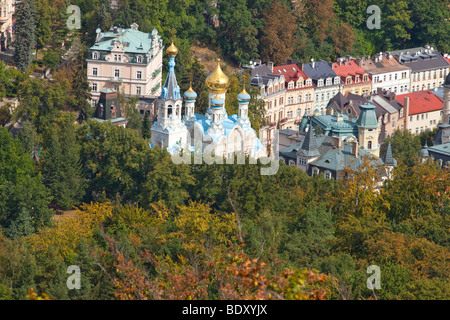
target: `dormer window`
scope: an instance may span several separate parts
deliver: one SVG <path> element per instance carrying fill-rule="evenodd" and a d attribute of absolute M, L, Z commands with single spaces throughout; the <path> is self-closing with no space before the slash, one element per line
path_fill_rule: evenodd
<path fill-rule="evenodd" d="M 294 82 L 290 81 L 292 82 L 289 82 L 288 87 L 288 89 L 293 89 L 294 87 Z"/>
<path fill-rule="evenodd" d="M 138 57 L 137 55 L 137 63 L 142 63 L 143 61 L 143 57 L 139 55 Z"/>
<path fill-rule="evenodd" d="M 332 84 L 332 79 L 327 79 L 326 82 L 327 87 L 328 86 Z"/>
<path fill-rule="evenodd" d="M 359 80 L 359 76 L 357 76 L 359 75 L 355 76 L 355 83 L 359 83 L 360 81 Z"/>
<path fill-rule="evenodd" d="M 346 84 L 351 84 L 351 76 L 350 76 L 346 78 Z"/>
<path fill-rule="evenodd" d="M 312 84 L 311 80 L 307 80 L 306 82 L 306 86 L 311 86 Z"/>
<path fill-rule="evenodd" d="M 99 58 L 99 53 L 97 52 L 93 52 L 92 57 L 93 60 L 98 60 Z"/>
<path fill-rule="evenodd" d="M 368 81 L 368 76 L 369 75 L 365 74 L 363 76 L 363 81 Z"/>
<path fill-rule="evenodd" d="M 321 78 L 318 82 L 318 87 L 322 87 L 324 82 L 323 81 Z"/>
<path fill-rule="evenodd" d="M 340 83 L 340 78 L 339 77 L 335 77 L 334 82 L 335 85 Z"/>

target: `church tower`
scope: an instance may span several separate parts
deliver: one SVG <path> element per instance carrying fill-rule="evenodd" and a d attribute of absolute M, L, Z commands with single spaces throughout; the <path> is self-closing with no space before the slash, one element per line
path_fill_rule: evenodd
<path fill-rule="evenodd" d="M 360 106 L 361 111 L 356 123 L 358 130 L 358 139 L 359 145 L 367 151 L 376 156 L 379 157 L 379 146 L 378 142 L 379 130 L 379 124 L 376 115 L 375 110 L 375 106 L 369 103 Z"/>
<path fill-rule="evenodd" d="M 244 86 L 243 90 L 239 95 L 238 93 L 237 99 L 239 106 L 238 122 L 241 127 L 245 129 L 251 127 L 250 122 L 248 115 L 248 108 L 251 97 L 250 96 L 246 91 L 245 88 L 245 77 L 244 80 Z"/>
<path fill-rule="evenodd" d="M 209 94 L 209 106 L 206 112 L 206 116 L 211 119 L 212 118 L 213 110 L 211 101 L 218 95 L 224 102 L 220 112 L 223 116 L 223 118 L 227 118 L 227 113 L 225 108 L 225 104 L 226 94 L 229 84 L 229 79 L 222 70 L 220 64 L 220 59 L 217 60 L 217 65 L 214 71 L 208 76 L 206 80 L 206 84 L 208 88 Z"/>
<path fill-rule="evenodd" d="M 154 146 L 170 148 L 177 144 L 182 145 L 186 144 L 187 134 L 187 130 L 182 119 L 182 99 L 176 77 L 175 72 L 175 58 L 178 53 L 178 50 L 172 41 L 166 52 L 169 57 L 169 71 L 160 96 L 156 101 L 157 111 L 157 120 L 152 127 L 152 142 Z"/>
<path fill-rule="evenodd" d="M 191 83 L 189 88 L 184 94 L 185 108 L 186 112 L 185 110 L 184 120 L 187 126 L 190 126 L 195 120 L 195 104 L 197 96 L 197 94 L 192 88 L 192 83 Z"/>
<path fill-rule="evenodd" d="M 224 100 L 221 96 L 217 94 L 214 98 L 210 100 L 211 117 L 212 121 L 210 126 L 207 132 L 208 135 L 212 136 L 216 136 L 223 135 L 224 132 L 224 128 L 222 122 L 224 116 L 222 111 L 224 106 Z"/>

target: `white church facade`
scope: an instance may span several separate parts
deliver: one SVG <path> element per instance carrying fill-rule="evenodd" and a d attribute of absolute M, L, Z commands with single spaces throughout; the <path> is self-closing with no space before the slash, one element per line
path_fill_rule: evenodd
<path fill-rule="evenodd" d="M 228 115 L 226 109 L 226 94 L 229 84 L 229 79 L 221 69 L 219 59 L 215 70 L 206 79 L 209 95 L 209 105 L 205 114 L 195 113 L 195 106 L 197 95 L 191 87 L 181 96 L 175 73 L 175 60 L 178 50 L 172 43 L 166 51 L 169 57 L 169 71 L 163 87 L 161 95 L 156 101 L 157 111 L 157 119 L 152 126 L 151 139 L 152 145 L 164 148 L 173 155 L 183 152 L 208 154 L 218 158 L 234 159 L 234 155 L 245 155 L 252 159 L 258 159 L 262 157 L 267 157 L 266 151 L 261 142 L 255 130 L 251 127 L 248 112 L 250 96 L 245 89 L 238 95 L 239 111 L 237 115 Z"/>

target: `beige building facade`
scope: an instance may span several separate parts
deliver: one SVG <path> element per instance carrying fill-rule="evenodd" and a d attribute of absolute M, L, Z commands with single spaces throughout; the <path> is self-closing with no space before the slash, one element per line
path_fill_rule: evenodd
<path fill-rule="evenodd" d="M 138 30 L 138 25 L 134 24 L 128 29 L 115 28 L 103 33 L 97 29 L 97 38 L 95 43 L 89 50 L 87 61 L 87 68 L 88 78 L 92 91 L 92 104 L 95 106 L 100 96 L 100 92 L 105 89 L 113 89 L 127 96 L 136 96 L 140 98 L 147 97 L 158 97 L 161 93 L 162 71 L 162 63 L 163 47 L 161 38 L 155 28 L 151 34 L 144 33 Z"/>
<path fill-rule="evenodd" d="M 285 79 L 285 86 L 286 90 L 283 117 L 279 119 L 279 126 L 281 130 L 286 129 L 296 130 L 305 113 L 309 115 L 313 115 L 314 99 L 314 86 L 311 78 L 308 77 L 300 68 L 297 64 L 289 64 L 286 65 L 274 67 L 273 72 L 277 75 L 283 75 Z"/>
<path fill-rule="evenodd" d="M 14 0 L 0 0 L 0 50 L 3 51 L 7 49 L 10 45 L 12 41 L 13 27 Z"/>

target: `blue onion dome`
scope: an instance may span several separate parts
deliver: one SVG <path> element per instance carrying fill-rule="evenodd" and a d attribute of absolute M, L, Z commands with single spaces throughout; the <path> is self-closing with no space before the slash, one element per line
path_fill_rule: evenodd
<path fill-rule="evenodd" d="M 211 101 L 211 107 L 214 108 L 221 108 L 224 104 L 224 100 L 218 95 L 216 95 Z"/>
<path fill-rule="evenodd" d="M 237 98 L 239 102 L 249 102 L 251 98 L 249 94 L 246 92 L 245 87 L 244 87 L 242 92 L 238 94 Z"/>
<path fill-rule="evenodd" d="M 197 98 L 197 94 L 192 88 L 192 84 L 190 84 L 190 86 L 188 90 L 184 93 L 184 97 L 188 99 L 193 99 Z"/>

